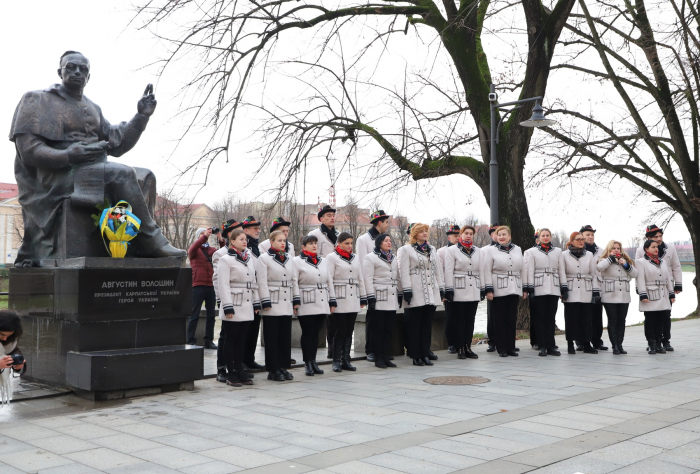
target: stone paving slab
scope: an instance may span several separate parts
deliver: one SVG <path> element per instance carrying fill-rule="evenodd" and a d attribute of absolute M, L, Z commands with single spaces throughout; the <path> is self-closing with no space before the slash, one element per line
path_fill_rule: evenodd
<path fill-rule="evenodd" d="M 647 356 L 640 326 L 627 329 L 626 357 L 607 353 L 541 358 L 523 342 L 519 358 L 499 358 L 477 346 L 478 360 L 460 360 L 441 351 L 434 367 L 414 367 L 406 357 L 396 357 L 398 369 L 379 370 L 366 362 L 357 362 L 358 371 L 307 377 L 298 369 L 292 382 L 273 383 L 258 375 L 253 386 L 235 390 L 211 379 L 197 382 L 194 390 L 106 402 L 93 402 L 69 396 L 17 402 L 0 408 L 0 473 L 46 472 L 51 473 L 230 473 L 234 472 L 343 474 L 448 473 L 645 473 L 700 473 L 700 362 L 693 353 L 695 341 L 700 337 L 700 320 L 674 322 L 674 354 Z M 425 384 L 425 377 L 479 374 L 491 382 L 470 386 L 444 386 Z"/>

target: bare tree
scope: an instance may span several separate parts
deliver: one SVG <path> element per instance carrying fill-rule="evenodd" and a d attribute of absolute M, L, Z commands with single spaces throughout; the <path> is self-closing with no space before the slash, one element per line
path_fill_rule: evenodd
<path fill-rule="evenodd" d="M 244 207 L 242 202 L 236 198 L 233 193 L 227 193 L 225 196 L 211 206 L 215 213 L 218 222 L 221 223 L 233 218 L 237 219 L 240 221 L 246 216 L 241 216 L 240 214 Z"/>
<path fill-rule="evenodd" d="M 437 248 L 447 246 L 448 242 L 446 233 L 450 226 L 454 223 L 454 219 L 446 218 L 442 218 L 433 221 L 431 227 L 430 232 L 431 230 L 430 240 L 431 244 Z"/>
<path fill-rule="evenodd" d="M 409 240 L 409 236 L 406 232 L 408 224 L 408 220 L 406 216 L 401 215 L 401 213 L 397 211 L 397 215 L 393 216 L 393 221 L 397 226 L 390 228 L 390 233 L 395 247 L 398 248 L 407 244 Z"/>
<path fill-rule="evenodd" d="M 605 116 L 597 109 L 582 111 L 580 107 L 569 107 L 563 102 L 551 110 L 549 114 L 557 114 L 569 124 L 566 130 L 545 129 L 556 141 L 543 144 L 541 148 L 554 158 L 545 168 L 552 176 L 563 176 L 568 179 L 579 178 L 589 183 L 619 186 L 623 183 L 631 184 L 643 195 L 659 203 L 650 217 L 663 225 L 678 214 L 687 226 L 692 240 L 695 261 L 700 261 L 700 116 L 698 106 L 698 93 L 700 82 L 700 14 L 697 1 L 685 0 L 632 0 L 628 1 L 578 0 L 582 13 L 573 15 L 567 25 L 568 35 L 563 40 L 565 51 L 573 59 L 557 65 L 555 69 L 572 70 L 600 84 L 601 92 L 609 92 L 616 102 L 605 109 Z M 700 286 L 696 290 L 700 300 Z"/>
<path fill-rule="evenodd" d="M 338 209 L 338 216 L 341 220 L 340 224 L 346 224 L 349 232 L 353 236 L 355 240 L 359 237 L 359 223 L 364 210 L 360 208 L 354 197 L 348 196 L 343 206 Z"/>
<path fill-rule="evenodd" d="M 568 241 L 569 237 L 564 230 L 560 230 L 552 233 L 552 240 L 551 242 L 552 246 L 562 248 L 563 250 L 567 250 L 564 247 Z"/>
<path fill-rule="evenodd" d="M 155 215 L 155 221 L 161 229 L 165 237 L 175 248 L 186 249 L 194 242 L 194 234 L 196 230 L 193 220 L 193 212 L 192 201 L 186 198 L 185 194 L 176 192 L 172 189 L 166 189 L 159 192 L 156 200 Z"/>

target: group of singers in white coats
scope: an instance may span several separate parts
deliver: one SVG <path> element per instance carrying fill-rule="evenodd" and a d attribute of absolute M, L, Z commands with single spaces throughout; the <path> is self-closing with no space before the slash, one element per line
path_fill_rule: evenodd
<path fill-rule="evenodd" d="M 251 215 L 240 224 L 234 218 L 222 224 L 222 234 L 229 243 L 213 255 L 214 282 L 222 323 L 220 345 L 224 352 L 225 367 L 219 367 L 219 380 L 233 386 L 252 385 L 251 365 L 249 341 L 259 336 L 254 321 L 262 319 L 267 379 L 277 381 L 291 380 L 291 317 L 296 313 L 302 330 L 301 343 L 306 375 L 323 374 L 316 361 L 319 331 L 326 321 L 333 371 L 356 370 L 350 362 L 353 331 L 357 315 L 364 306 L 368 308 L 366 352 L 377 368 L 394 367 L 390 348 L 397 310 L 403 305 L 407 352 L 415 365 L 432 365 L 437 358 L 431 351 L 432 319 L 438 304 L 446 303 L 449 335 L 459 359 L 479 358 L 471 349 L 477 305 L 485 298 L 490 302 L 489 342 L 502 357 L 519 355 L 514 341 L 519 298 L 529 298 L 539 355 L 560 355 L 554 340 L 555 318 L 560 297 L 564 301 L 568 352 L 575 355 L 575 343 L 583 352 L 594 353 L 604 348 L 601 341 L 591 344 L 596 336 L 594 305 L 602 304 L 608 316 L 608 330 L 614 354 L 625 354 L 622 345 L 633 277 L 640 296 L 640 311 L 645 312 L 645 332 L 651 354 L 670 350 L 670 308 L 681 288 L 680 264 L 674 247 L 663 243 L 663 231 L 654 225 L 647 228 L 647 240 L 637 253 L 636 262 L 626 254 L 620 242 L 612 241 L 601 250 L 587 234 L 596 234 L 589 225 L 572 234 L 564 249 L 552 247 L 550 230 L 540 229 L 536 246 L 524 252 L 512 242 L 508 226 L 491 226 L 492 244 L 479 249 L 473 244 L 476 230 L 473 226 L 449 227 L 450 245 L 437 250 L 428 243 L 429 225 L 419 223 L 408 226 L 409 242 L 393 253 L 391 237 L 386 233 L 390 216 L 379 210 L 369 216 L 373 227 L 357 241 L 358 254 L 353 252 L 354 238 L 348 233 L 335 231 L 335 209 L 325 205 L 317 215 L 322 225 L 303 238 L 301 251 L 296 257 L 293 245 L 287 241 L 290 223 L 281 217 L 274 220 L 269 240 L 258 244 L 259 224 Z M 258 226 L 257 233 L 245 229 Z"/>

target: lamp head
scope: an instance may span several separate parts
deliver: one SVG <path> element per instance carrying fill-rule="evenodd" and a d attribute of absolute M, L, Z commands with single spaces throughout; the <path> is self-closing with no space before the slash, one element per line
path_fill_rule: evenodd
<path fill-rule="evenodd" d="M 519 123 L 521 126 L 530 127 L 537 127 L 548 126 L 556 124 L 556 120 L 547 119 L 544 114 L 544 112 L 538 100 L 534 106 L 531 118 L 527 120 Z"/>

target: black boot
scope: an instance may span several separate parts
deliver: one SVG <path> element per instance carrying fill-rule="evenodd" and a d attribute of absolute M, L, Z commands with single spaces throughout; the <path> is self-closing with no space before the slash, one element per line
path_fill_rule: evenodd
<path fill-rule="evenodd" d="M 249 376 L 252 375 L 248 373 L 242 369 L 241 369 L 237 371 L 238 375 L 238 378 L 243 385 L 253 385 L 253 381 L 251 377 Z"/>
<path fill-rule="evenodd" d="M 384 355 L 384 361 L 385 365 L 389 368 L 394 368 L 398 367 L 393 363 L 389 357 L 389 356 Z"/>
<path fill-rule="evenodd" d="M 305 361 L 305 375 L 308 376 L 314 376 L 315 374 L 312 363 L 311 361 Z"/>
<path fill-rule="evenodd" d="M 454 354 L 458 352 L 457 348 L 455 346 L 451 345 L 448 348 L 448 353 L 450 354 Z"/>
<path fill-rule="evenodd" d="M 227 377 L 228 377 L 226 368 L 222 368 L 217 370 L 217 374 L 216 379 L 219 382 L 226 383 Z"/>
<path fill-rule="evenodd" d="M 612 353 L 615 355 L 620 355 L 621 353 L 618 345 L 616 342 L 612 342 L 614 343 L 611 343 L 613 351 Z"/>
<path fill-rule="evenodd" d="M 350 363 L 351 358 L 350 354 L 352 342 L 352 337 L 347 337 L 344 342 L 342 349 L 341 367 L 345 370 L 356 371 L 356 367 L 352 366 Z"/>
<path fill-rule="evenodd" d="M 673 352 L 674 350 L 674 349 L 670 344 L 670 342 L 664 342 L 663 345 L 664 349 L 668 352 Z"/>
<path fill-rule="evenodd" d="M 431 361 L 430 357 L 424 357 L 422 359 L 425 365 L 430 366 L 434 365 L 435 364 Z"/>
<path fill-rule="evenodd" d="M 468 358 L 466 356 L 465 349 L 462 347 L 460 347 L 458 351 L 458 359 L 464 359 Z"/>
<path fill-rule="evenodd" d="M 657 354 L 666 354 L 666 351 L 661 341 L 657 341 L 656 344 L 656 348 Z"/>
<path fill-rule="evenodd" d="M 547 349 L 547 354 L 550 355 L 555 356 L 559 356 L 562 354 L 555 348 L 551 348 Z"/>
<path fill-rule="evenodd" d="M 333 354 L 332 358 L 333 360 L 332 367 L 334 372 L 341 372 L 342 370 L 341 357 L 342 359 L 342 348 L 340 342 L 333 344 L 332 349 L 333 347 Z"/>
<path fill-rule="evenodd" d="M 620 354 L 627 354 L 627 351 L 625 351 L 622 345 L 622 344 L 621 340 L 618 344 L 618 348 L 620 352 Z"/>
<path fill-rule="evenodd" d="M 436 355 L 431 351 L 430 350 L 428 358 L 431 360 L 438 360 L 438 356 Z"/>
<path fill-rule="evenodd" d="M 274 371 L 268 372 L 267 380 L 271 380 L 281 382 L 285 381 L 285 377 L 279 369 Z"/>
<path fill-rule="evenodd" d="M 291 380 L 293 379 L 293 375 L 284 368 L 281 368 L 279 369 L 283 376 L 284 376 L 285 380 Z"/>
<path fill-rule="evenodd" d="M 588 343 L 583 346 L 583 351 L 584 353 L 593 354 L 597 354 L 598 352 L 595 348 L 594 349 L 590 343 Z"/>
<path fill-rule="evenodd" d="M 487 352 L 492 352 L 496 351 L 496 346 L 489 343 L 487 350 Z"/>
<path fill-rule="evenodd" d="M 424 366 L 425 364 L 422 359 L 418 358 L 414 358 L 413 361 L 413 365 L 420 366 Z"/>
<path fill-rule="evenodd" d="M 465 354 L 467 358 L 472 359 L 478 359 L 478 355 L 472 351 L 470 345 L 467 345 L 466 347 Z"/>
<path fill-rule="evenodd" d="M 569 341 L 568 344 L 568 354 L 576 354 L 576 350 L 574 347 L 574 343 L 571 341 Z"/>
<path fill-rule="evenodd" d="M 385 369 L 387 368 L 387 365 L 383 356 L 381 353 L 376 353 L 373 355 L 375 355 L 374 359 L 375 367 Z"/>
<path fill-rule="evenodd" d="M 319 374 L 320 375 L 324 374 L 324 371 L 318 367 L 316 360 L 313 361 L 311 361 L 312 367 L 313 370 L 315 374 Z"/>
<path fill-rule="evenodd" d="M 542 347 L 539 351 L 538 356 L 542 356 L 544 357 L 548 355 L 547 350 L 545 347 Z"/>
<path fill-rule="evenodd" d="M 366 357 L 368 362 L 375 362 L 375 357 L 377 356 L 373 353 L 367 353 L 367 355 Z"/>
<path fill-rule="evenodd" d="M 656 342 L 654 341 L 649 341 L 648 344 L 649 344 L 648 353 L 649 355 L 653 355 L 656 354 Z"/>

